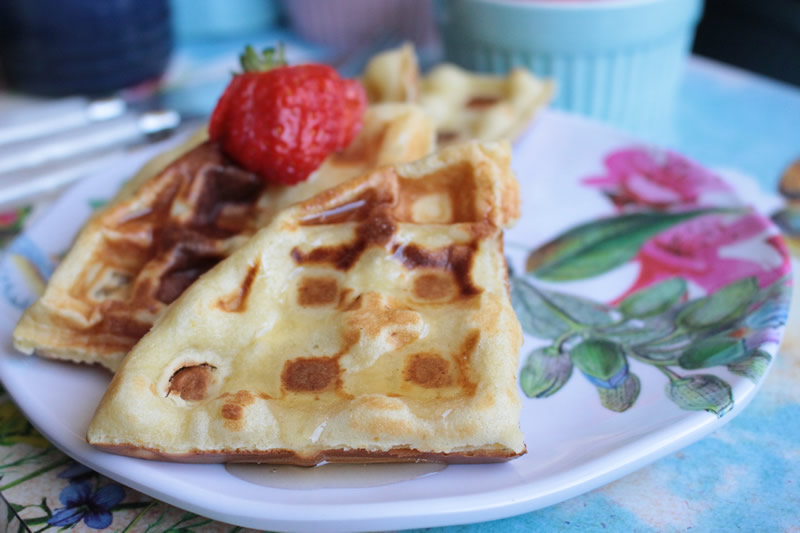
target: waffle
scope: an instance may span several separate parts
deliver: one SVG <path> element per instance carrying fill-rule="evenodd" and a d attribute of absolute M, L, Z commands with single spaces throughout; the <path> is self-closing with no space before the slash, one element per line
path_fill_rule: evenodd
<path fill-rule="evenodd" d="M 378 166 L 417 159 L 432 152 L 434 133 L 430 121 L 418 107 L 406 104 L 384 104 L 371 106 L 365 114 L 363 130 L 345 151 L 331 155 L 308 181 L 294 187 L 266 185 L 257 176 L 240 168 L 223 154 L 217 144 L 208 142 L 202 132 L 181 148 L 152 162 L 122 190 L 106 209 L 92 218 L 82 230 L 69 253 L 54 273 L 42 297 L 24 313 L 13 334 L 15 346 L 24 353 L 88 363 L 97 363 L 115 371 L 124 355 L 147 332 L 164 309 L 198 277 L 246 241 L 259 228 L 269 223 L 279 210 Z"/>
<path fill-rule="evenodd" d="M 524 68 L 514 68 L 505 76 L 476 74 L 450 64 L 439 65 L 420 80 L 417 58 L 413 46 L 407 45 L 376 55 L 366 67 L 362 80 L 371 102 L 417 102 L 430 115 L 436 124 L 438 145 L 442 146 L 470 139 L 489 141 L 503 139 L 513 140 L 523 132 L 538 110 L 545 106 L 552 97 L 554 90 L 552 81 L 538 79 Z"/>
<path fill-rule="evenodd" d="M 470 143 L 446 149 L 421 161 L 379 169 L 285 210 L 247 243 L 193 284 L 125 358 L 94 415 L 86 437 L 90 444 L 110 452 L 149 459 L 191 462 L 252 462 L 311 465 L 323 462 L 495 462 L 519 457 L 525 450 L 519 423 L 520 403 L 515 381 L 522 335 L 510 302 L 501 228 L 519 217 L 518 186 L 510 170 L 510 149 L 507 143 Z"/>

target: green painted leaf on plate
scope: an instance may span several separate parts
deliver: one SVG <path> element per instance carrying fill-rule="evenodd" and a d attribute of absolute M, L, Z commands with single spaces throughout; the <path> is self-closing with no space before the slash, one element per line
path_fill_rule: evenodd
<path fill-rule="evenodd" d="M 578 325 L 599 327 L 610 325 L 618 321 L 621 315 L 614 307 L 569 294 L 547 290 L 537 287 L 522 277 L 511 276 L 512 303 L 524 330 L 528 333 L 539 338 L 553 339 L 573 329 Z"/>
<path fill-rule="evenodd" d="M 681 278 L 671 278 L 634 293 L 625 298 L 619 305 L 619 309 L 628 317 L 642 318 L 658 314 L 663 312 L 675 305 L 686 291 L 687 287 L 686 281 Z"/>
<path fill-rule="evenodd" d="M 666 395 L 681 408 L 687 410 L 705 410 L 721 417 L 733 407 L 733 399 L 731 387 L 723 380 L 713 375 L 704 374 L 675 379 L 666 386 Z"/>
<path fill-rule="evenodd" d="M 583 279 L 601 274 L 625 263 L 634 257 L 645 241 L 676 224 L 695 217 L 725 210 L 715 209 L 705 209 L 676 213 L 651 212 L 631 214 L 591 221 L 575 227 L 533 251 L 528 258 L 526 265 L 527 271 L 542 279 L 557 281 Z"/>
<path fill-rule="evenodd" d="M 570 355 L 574 364 L 594 385 L 604 388 L 614 388 L 623 382 L 628 374 L 627 360 L 622 347 L 616 343 L 603 339 L 590 338 L 581 342 L 570 350 Z"/>
<path fill-rule="evenodd" d="M 629 373 L 624 381 L 615 387 L 610 389 L 599 387 L 597 389 L 600 397 L 601 403 L 607 409 L 617 412 L 623 412 L 630 408 L 635 402 L 640 392 L 640 380 L 635 374 Z"/>
<path fill-rule="evenodd" d="M 726 337 L 715 336 L 700 340 L 692 344 L 679 358 L 679 365 L 685 369 L 697 369 L 729 364 L 745 358 L 747 354 L 745 344 L 742 339 L 738 339 Z"/>
<path fill-rule="evenodd" d="M 677 365 L 680 357 L 698 338 L 703 338 L 703 331 L 697 332 L 676 327 L 667 335 L 632 346 L 631 348 L 636 354 L 644 356 L 645 359 L 656 362 L 660 365 Z M 674 319 L 667 317 L 668 320 L 672 320 L 674 326 Z"/>
<path fill-rule="evenodd" d="M 554 339 L 570 330 L 572 326 L 566 318 L 558 314 L 545 299 L 540 290 L 521 278 L 512 275 L 511 280 L 512 304 L 522 327 L 525 332 L 535 337 L 545 339 Z"/>
<path fill-rule="evenodd" d="M 696 330 L 719 325 L 737 319 L 745 313 L 749 304 L 758 293 L 758 284 L 756 278 L 752 276 L 738 280 L 727 285 L 707 296 L 693 301 L 683 309 L 676 317 L 676 322 L 683 327 Z"/>
<path fill-rule="evenodd" d="M 607 305 L 577 296 L 565 293 L 546 290 L 542 290 L 542 294 L 547 298 L 547 300 L 557 307 L 570 317 L 573 321 L 583 325 L 597 327 L 608 326 L 617 322 L 621 317 L 619 311 L 612 307 Z"/>
<path fill-rule="evenodd" d="M 673 333 L 676 327 L 671 316 L 658 315 L 640 319 L 629 319 L 610 327 L 598 329 L 598 333 L 604 337 L 619 343 L 631 346 L 639 346 L 658 341 Z"/>
<path fill-rule="evenodd" d="M 540 398 L 549 396 L 561 389 L 571 376 L 573 368 L 572 362 L 568 354 L 560 353 L 552 347 L 541 347 L 530 352 L 520 373 L 520 386 L 527 397 Z"/>
<path fill-rule="evenodd" d="M 755 349 L 746 358 L 728 365 L 728 369 L 733 373 L 747 378 L 756 383 L 762 378 L 767 369 L 772 358 L 770 354 L 760 349 Z"/>
<path fill-rule="evenodd" d="M 665 348 L 660 350 L 650 349 L 646 346 L 633 348 L 632 350 L 639 359 L 643 360 L 649 364 L 664 366 L 667 365 L 674 365 L 678 364 L 679 359 L 683 352 L 685 347 L 680 347 L 669 349 Z"/>

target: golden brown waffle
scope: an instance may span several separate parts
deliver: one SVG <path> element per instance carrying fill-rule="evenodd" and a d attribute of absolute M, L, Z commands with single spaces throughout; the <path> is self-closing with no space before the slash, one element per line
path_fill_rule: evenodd
<path fill-rule="evenodd" d="M 519 425 L 520 402 L 515 380 L 522 335 L 510 302 L 501 227 L 519 217 L 518 186 L 510 170 L 510 149 L 507 143 L 467 144 L 449 148 L 418 162 L 379 169 L 282 211 L 276 219 L 185 291 L 126 357 L 103 398 L 88 430 L 88 442 L 107 451 L 146 458 L 194 462 L 260 462 L 311 465 L 321 462 L 390 462 L 401 461 L 494 462 L 518 457 L 525 449 Z"/>
<path fill-rule="evenodd" d="M 417 159 L 433 151 L 433 128 L 428 118 L 416 106 L 403 104 L 372 105 L 365 115 L 363 130 L 347 150 L 330 156 L 308 181 L 294 187 L 266 185 L 257 176 L 237 166 L 201 134 L 172 155 L 183 154 L 167 165 L 163 157 L 149 165 L 120 192 L 110 205 L 86 224 L 69 253 L 54 273 L 42 297 L 24 313 L 14 333 L 14 345 L 23 352 L 87 363 L 98 363 L 114 371 L 125 354 L 146 333 L 163 310 L 198 277 L 246 241 L 259 228 L 268 223 L 280 209 L 318 193 L 377 166 Z"/>
<path fill-rule="evenodd" d="M 551 100 L 554 89 L 552 81 L 538 79 L 524 68 L 514 68 L 505 76 L 476 74 L 450 64 L 439 65 L 420 80 L 417 58 L 413 46 L 407 45 L 376 55 L 367 66 L 362 79 L 371 102 L 417 102 L 432 117 L 436 125 L 439 146 L 461 142 L 470 139 L 486 140 L 513 139 L 522 133 L 538 111 Z"/>

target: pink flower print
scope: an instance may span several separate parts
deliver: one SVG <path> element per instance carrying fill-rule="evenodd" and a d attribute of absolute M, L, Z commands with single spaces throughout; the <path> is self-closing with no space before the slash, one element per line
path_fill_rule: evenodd
<path fill-rule="evenodd" d="M 20 217 L 20 211 L 9 211 L 7 212 L 0 212 L 0 227 L 7 227 L 13 225 Z"/>
<path fill-rule="evenodd" d="M 730 187 L 716 175 L 678 154 L 672 152 L 638 147 L 634 147 L 616 151 L 607 156 L 604 161 L 607 171 L 605 175 L 586 178 L 584 184 L 598 187 L 611 198 L 618 209 L 622 210 L 632 206 L 648 207 L 659 209 L 678 206 L 719 205 L 730 205 L 736 203 L 734 194 Z"/>
<path fill-rule="evenodd" d="M 789 256 L 785 245 L 766 219 L 752 212 L 744 215 L 710 214 L 693 219 L 666 230 L 644 244 L 635 259 L 640 265 L 638 278 L 630 289 L 615 301 L 620 301 L 630 293 L 668 278 L 679 276 L 695 283 L 710 293 L 734 281 L 751 276 L 756 277 L 761 288 L 770 285 L 789 271 Z"/>

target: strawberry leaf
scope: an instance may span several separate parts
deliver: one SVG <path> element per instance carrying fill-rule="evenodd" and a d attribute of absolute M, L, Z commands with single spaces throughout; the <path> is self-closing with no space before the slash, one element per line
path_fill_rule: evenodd
<path fill-rule="evenodd" d="M 244 72 L 264 72 L 280 66 L 287 66 L 285 55 L 284 45 L 280 42 L 276 48 L 266 48 L 259 54 L 251 45 L 247 45 L 244 52 L 239 56 L 241 66 Z"/>

